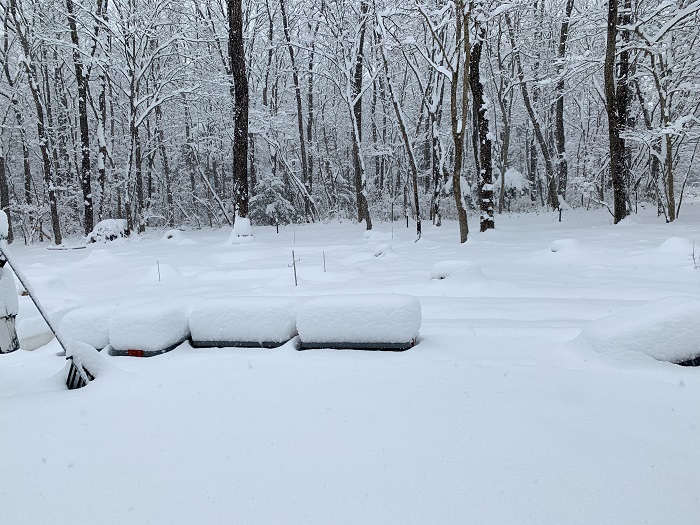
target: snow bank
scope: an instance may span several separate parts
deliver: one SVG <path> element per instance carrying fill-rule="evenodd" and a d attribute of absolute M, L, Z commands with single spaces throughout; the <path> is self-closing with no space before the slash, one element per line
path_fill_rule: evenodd
<path fill-rule="evenodd" d="M 105 219 L 105 220 L 98 222 L 91 232 L 85 237 L 85 241 L 89 243 L 94 242 L 107 242 L 124 237 L 128 237 L 130 232 L 125 219 Z"/>
<path fill-rule="evenodd" d="M 130 350 L 140 350 L 147 354 L 156 354 L 170 350 L 189 337 L 189 325 L 186 311 L 181 307 L 151 303 L 146 305 L 142 305 L 122 312 L 114 317 L 109 329 L 109 341 L 115 354 L 122 354 Z"/>
<path fill-rule="evenodd" d="M 435 279 L 440 280 L 449 278 L 468 280 L 472 281 L 485 280 L 486 278 L 480 266 L 472 261 L 460 260 L 446 260 L 434 264 L 431 268 L 431 279 Z"/>
<path fill-rule="evenodd" d="M 115 307 L 111 308 L 103 307 L 84 307 L 72 311 L 66 314 L 59 324 L 58 331 L 63 340 L 76 340 L 88 344 L 97 349 L 101 349 L 105 347 L 109 344 L 109 330 L 112 318 L 116 312 Z"/>
<path fill-rule="evenodd" d="M 642 354 L 661 361 L 682 362 L 700 356 L 700 347 L 696 324 L 700 318 L 700 299 L 686 297 L 669 297 L 642 305 L 592 322 L 585 327 L 577 339 L 586 343 L 599 353 L 629 359 Z"/>
<path fill-rule="evenodd" d="M 421 322 L 421 307 L 417 298 L 411 296 L 388 294 L 374 295 L 343 295 L 319 297 L 307 300 L 300 306 L 297 315 L 297 327 L 302 343 L 357 343 L 361 346 L 365 343 L 411 343 L 417 337 Z"/>
<path fill-rule="evenodd" d="M 297 301 L 288 298 L 268 297 L 232 297 L 234 298 L 204 301 L 193 306 L 190 314 L 189 325 L 194 346 L 277 346 L 289 340 L 296 335 L 296 317 Z"/>

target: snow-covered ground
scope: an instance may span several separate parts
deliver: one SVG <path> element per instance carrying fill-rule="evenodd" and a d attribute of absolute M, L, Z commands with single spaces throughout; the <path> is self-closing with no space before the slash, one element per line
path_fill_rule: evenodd
<path fill-rule="evenodd" d="M 297 352 L 291 343 L 275 349 L 192 349 L 187 342 L 170 353 L 147 359 L 105 356 L 98 378 L 86 388 L 69 392 L 63 388 L 65 362 L 55 340 L 42 348 L 0 356 L 0 524 L 379 523 L 628 524 L 697 523 L 700 515 L 700 371 L 651 358 L 672 353 L 647 348 L 664 343 L 666 326 L 674 327 L 673 344 L 687 345 L 694 331 L 679 329 L 672 312 L 656 317 L 648 302 L 676 296 L 693 307 L 700 296 L 700 274 L 691 257 L 694 239 L 700 243 L 700 204 L 685 205 L 678 222 L 669 226 L 656 219 L 653 209 L 612 227 L 608 212 L 565 212 L 562 224 L 553 214 L 497 216 L 497 230 L 482 235 L 474 230 L 467 245 L 458 245 L 457 224 L 426 228 L 420 243 L 401 223 L 377 225 L 370 235 L 352 223 L 254 229 L 255 242 L 231 245 L 230 231 L 189 231 L 168 237 L 163 231 L 79 250 L 50 251 L 44 246 L 12 246 L 16 259 L 55 319 L 78 307 L 100 306 L 94 325 L 105 339 L 104 313 L 178 308 L 232 296 L 314 296 L 330 294 L 402 293 L 420 298 L 422 322 L 417 346 L 403 353 L 320 350 Z M 610 315 L 619 316 L 624 333 L 636 333 L 633 310 L 638 307 L 649 320 L 636 347 L 621 340 Z M 27 298 L 20 297 L 19 327 L 35 337 L 43 330 Z M 294 287 L 291 250 L 298 259 L 299 287 Z"/>

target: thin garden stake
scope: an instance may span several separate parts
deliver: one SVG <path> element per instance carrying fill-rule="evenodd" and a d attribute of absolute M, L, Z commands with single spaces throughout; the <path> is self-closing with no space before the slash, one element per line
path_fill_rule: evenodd
<path fill-rule="evenodd" d="M 294 251 L 292 249 L 292 264 L 287 266 L 289 266 L 293 267 L 294 274 L 295 286 L 298 286 L 297 274 L 296 267 L 296 263 L 301 259 L 297 259 L 296 260 Z"/>
<path fill-rule="evenodd" d="M 326 272 L 326 264 L 325 251 L 322 252 L 323 256 L 323 270 L 325 274 Z"/>
<path fill-rule="evenodd" d="M 159 264 L 159 261 L 157 260 L 158 279 L 159 282 L 161 282 L 161 276 Z"/>

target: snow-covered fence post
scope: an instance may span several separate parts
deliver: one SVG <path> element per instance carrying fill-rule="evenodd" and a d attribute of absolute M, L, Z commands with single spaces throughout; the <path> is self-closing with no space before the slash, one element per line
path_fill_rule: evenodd
<path fill-rule="evenodd" d="M 6 266 L 7 260 L 3 252 L 0 252 L 0 353 L 9 353 L 19 349 L 19 343 L 16 331 L 15 319 L 18 312 L 18 302 L 16 286 L 12 274 Z M 0 242 L 7 246 L 5 242 L 7 238 L 9 229 L 7 217 L 4 211 L 0 211 Z"/>

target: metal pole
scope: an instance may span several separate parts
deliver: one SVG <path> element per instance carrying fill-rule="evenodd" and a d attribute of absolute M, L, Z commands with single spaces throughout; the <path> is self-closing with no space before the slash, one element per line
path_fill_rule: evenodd
<path fill-rule="evenodd" d="M 46 312 L 36 297 L 32 288 L 24 275 L 18 268 L 9 251 L 5 238 L 0 241 L 0 253 L 2 254 L 24 288 L 35 306 L 58 342 L 65 354 L 66 350 L 66 347 Z"/>

